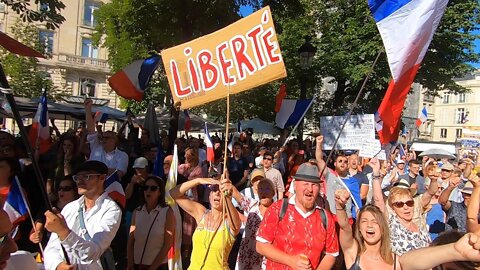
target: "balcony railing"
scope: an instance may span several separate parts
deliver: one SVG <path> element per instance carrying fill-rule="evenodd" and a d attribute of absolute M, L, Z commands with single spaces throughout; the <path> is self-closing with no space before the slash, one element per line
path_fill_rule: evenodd
<path fill-rule="evenodd" d="M 62 62 L 66 62 L 71 63 L 87 66 L 92 66 L 100 68 L 104 68 L 108 69 L 109 68 L 107 60 L 101 59 L 91 58 L 72 55 L 62 54 L 58 55 L 58 60 Z"/>

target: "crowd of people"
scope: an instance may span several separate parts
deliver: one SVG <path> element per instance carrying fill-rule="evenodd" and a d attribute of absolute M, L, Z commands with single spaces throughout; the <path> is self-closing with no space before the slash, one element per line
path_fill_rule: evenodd
<path fill-rule="evenodd" d="M 5 206 L 14 181 L 18 178 L 29 205 L 31 218 L 18 222 L 0 210 L 0 268 L 15 269 L 15 264 L 6 262 L 12 252 L 18 249 L 43 254 L 43 265 L 47 270 L 78 269 L 168 269 L 168 254 L 174 245 L 176 228 L 181 228 L 181 260 L 184 269 L 431 269 L 480 269 L 480 158 L 460 157 L 456 160 L 424 156 L 419 158 L 412 149 L 401 155 L 397 148 L 384 160 L 362 158 L 354 151 L 335 151 L 327 161 L 322 135 L 302 141 L 292 140 L 285 144 L 279 139 L 254 140 L 250 131 L 244 131 L 230 143 L 216 134 L 212 136 L 214 160 L 208 163 L 206 147 L 201 138 L 188 136 L 177 137 L 176 125 L 172 124 L 168 132 L 162 130 L 158 144 L 153 144 L 148 130 L 133 125 L 129 118 L 118 132 L 101 130 L 92 116 L 92 101 L 86 100 L 86 125 L 52 137 L 52 145 L 47 153 L 36 153 L 53 210 L 46 206 L 30 160 L 25 158 L 25 152 L 18 138 L 5 131 L 0 131 L 0 202 Z M 171 168 L 174 145 L 178 148 L 177 186 L 166 191 L 166 181 Z M 120 182 L 124 191 L 125 202 L 104 189 L 114 175 Z M 181 209 L 181 227 L 175 219 L 173 208 L 166 203 L 167 192 Z M 224 146 L 229 143 L 228 156 L 224 165 Z M 178 111 L 171 117 L 174 124 Z"/>

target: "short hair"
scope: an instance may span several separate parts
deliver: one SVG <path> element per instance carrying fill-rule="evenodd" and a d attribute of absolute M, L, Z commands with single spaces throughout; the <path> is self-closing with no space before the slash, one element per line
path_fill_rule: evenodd
<path fill-rule="evenodd" d="M 239 142 L 234 142 L 232 148 L 232 149 L 236 147 L 234 146 L 240 146 L 238 147 L 242 148 L 242 144 Z"/>
<path fill-rule="evenodd" d="M 394 203 L 394 199 L 400 196 L 407 196 L 413 198 L 410 190 L 411 189 L 399 187 L 394 187 L 390 189 L 388 199 L 388 203 L 391 208 L 393 203 Z"/>
<path fill-rule="evenodd" d="M 347 158 L 346 154 L 342 151 L 338 151 L 335 156 L 334 162 L 335 160 L 335 162 L 337 161 L 339 157 L 343 157 Z"/>
<path fill-rule="evenodd" d="M 267 150 L 264 154 L 263 156 L 266 157 L 264 156 L 268 156 L 272 157 L 272 160 L 274 158 L 274 154 L 270 151 Z"/>
<path fill-rule="evenodd" d="M 410 167 L 413 163 L 414 164 L 420 165 L 421 164 L 420 161 L 419 161 L 415 159 L 411 159 L 408 163 L 408 164 Z"/>

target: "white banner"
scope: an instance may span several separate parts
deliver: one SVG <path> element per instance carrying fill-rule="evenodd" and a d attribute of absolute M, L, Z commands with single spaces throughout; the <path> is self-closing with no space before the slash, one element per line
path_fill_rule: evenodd
<path fill-rule="evenodd" d="M 363 143 L 367 141 L 375 141 L 375 123 L 373 114 L 367 114 L 365 115 L 351 115 L 349 121 L 347 122 L 336 147 L 337 150 L 360 150 Z M 328 116 L 326 117 L 320 117 L 320 129 L 321 133 L 324 137 L 324 150 L 331 150 L 343 124 L 346 116 Z"/>
<path fill-rule="evenodd" d="M 360 148 L 359 155 L 361 157 L 371 158 L 376 157 L 380 160 L 386 160 L 386 155 L 385 150 L 381 148 L 381 144 L 379 140 L 367 140 L 369 141 L 364 141 Z"/>

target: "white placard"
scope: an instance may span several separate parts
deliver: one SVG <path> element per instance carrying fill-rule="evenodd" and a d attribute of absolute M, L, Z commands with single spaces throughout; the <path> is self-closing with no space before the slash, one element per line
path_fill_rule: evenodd
<path fill-rule="evenodd" d="M 337 150 L 360 150 L 362 145 L 366 141 L 371 141 L 375 140 L 375 123 L 373 114 L 366 114 L 364 115 L 351 115 L 349 120 L 346 124 L 336 147 Z M 328 116 L 326 117 L 320 117 L 320 125 L 321 133 L 324 137 L 323 150 L 331 150 L 335 141 L 344 122 L 346 116 Z"/>
<path fill-rule="evenodd" d="M 360 148 L 359 155 L 361 157 L 371 158 L 376 157 L 380 160 L 386 160 L 386 155 L 385 150 L 381 148 L 381 144 L 379 140 L 367 140 L 369 141 L 364 141 Z"/>

